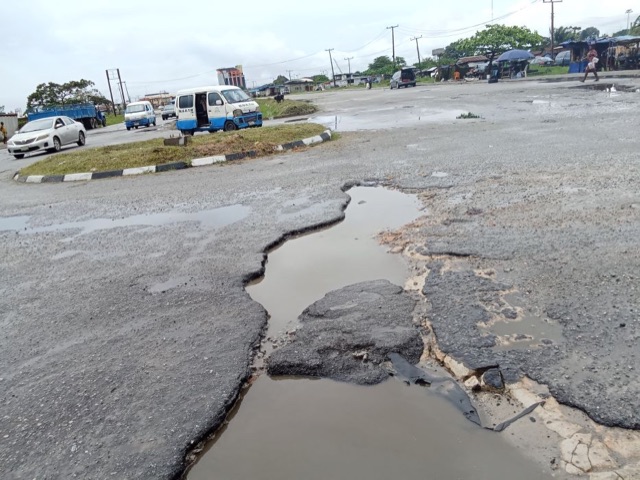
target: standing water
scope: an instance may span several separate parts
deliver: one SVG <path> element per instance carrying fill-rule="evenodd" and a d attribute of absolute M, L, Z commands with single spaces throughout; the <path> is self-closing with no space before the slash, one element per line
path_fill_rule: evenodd
<path fill-rule="evenodd" d="M 431 478 L 435 479 L 538 480 L 548 477 L 498 434 L 478 427 L 468 421 L 446 400 L 424 388 L 406 385 L 393 379 L 373 387 L 359 386 L 327 380 L 295 379 L 273 379 L 263 374 L 249 389 L 230 417 L 228 425 L 220 431 L 188 474 L 188 480 L 245 480 L 250 478 L 288 480 L 364 479 L 379 480 L 394 478 L 406 480 Z M 373 237 L 382 230 L 398 228 L 420 216 L 419 201 L 413 196 L 380 188 L 357 187 L 348 191 L 352 199 L 343 222 L 331 228 L 292 239 L 269 254 L 265 278 L 247 289 L 251 296 L 265 307 L 271 316 L 268 335 L 273 337 L 295 327 L 297 317 L 305 308 L 331 291 L 354 283 L 383 278 L 402 286 L 407 276 L 407 267 L 401 256 L 388 254 Z"/>

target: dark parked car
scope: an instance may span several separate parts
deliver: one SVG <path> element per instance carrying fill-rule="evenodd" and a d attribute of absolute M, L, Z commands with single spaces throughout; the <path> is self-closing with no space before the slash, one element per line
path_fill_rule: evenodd
<path fill-rule="evenodd" d="M 170 102 L 164 106 L 161 115 L 162 115 L 162 119 L 165 120 L 169 118 L 170 117 L 177 117 L 176 111 L 175 108 L 175 102 Z"/>
<path fill-rule="evenodd" d="M 413 68 L 403 68 L 403 69 L 394 73 L 391 79 L 390 84 L 390 89 L 411 86 L 416 87 L 416 80 L 415 73 Z"/>
<path fill-rule="evenodd" d="M 555 58 L 555 64 L 559 66 L 568 66 L 571 62 L 571 51 L 564 51 L 559 53 L 558 53 L 556 57 Z"/>

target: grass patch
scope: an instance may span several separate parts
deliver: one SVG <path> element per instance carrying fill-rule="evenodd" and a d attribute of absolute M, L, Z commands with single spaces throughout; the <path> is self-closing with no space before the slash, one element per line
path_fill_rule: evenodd
<path fill-rule="evenodd" d="M 164 146 L 162 138 L 139 142 L 80 150 L 75 152 L 56 154 L 20 170 L 20 175 L 59 175 L 99 171 L 105 171 L 155 165 L 178 161 L 188 162 L 192 159 L 216 155 L 222 155 L 254 150 L 261 156 L 274 154 L 274 146 L 318 135 L 327 129 L 323 126 L 311 123 L 284 125 L 247 129 L 231 132 L 217 132 L 213 134 L 200 134 L 189 138 L 188 146 Z"/>
<path fill-rule="evenodd" d="M 106 125 L 108 126 L 117 124 L 125 122 L 124 121 L 124 116 L 123 114 L 114 116 L 112 113 L 106 115 Z"/>
<path fill-rule="evenodd" d="M 295 116 L 314 114 L 318 109 L 315 105 L 307 101 L 285 100 L 280 103 L 278 103 L 271 98 L 256 98 L 255 100 L 259 105 L 264 119 L 274 119 Z"/>
<path fill-rule="evenodd" d="M 463 113 L 455 118 L 459 119 L 478 119 L 482 118 L 482 117 L 478 115 L 471 112 L 467 112 L 469 113 Z"/>
<path fill-rule="evenodd" d="M 527 76 L 533 76 L 554 75 L 567 74 L 569 71 L 569 66 L 541 66 L 531 67 L 531 65 L 527 73 Z"/>

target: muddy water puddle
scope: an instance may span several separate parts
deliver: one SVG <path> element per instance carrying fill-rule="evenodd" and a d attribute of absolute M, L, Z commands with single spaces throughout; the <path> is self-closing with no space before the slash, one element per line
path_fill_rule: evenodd
<path fill-rule="evenodd" d="M 500 342 L 494 349 L 499 350 L 515 349 L 519 350 L 543 347 L 556 344 L 564 343 L 563 327 L 556 322 L 549 320 L 541 312 L 527 312 L 523 310 L 524 301 L 519 294 L 515 293 L 506 294 L 504 299 L 513 311 L 518 311 L 517 318 L 505 319 L 496 322 L 487 327 L 487 331 L 498 336 Z"/>
<path fill-rule="evenodd" d="M 309 121 L 323 125 L 335 131 L 358 131 L 408 127 L 422 123 L 440 123 L 447 122 L 452 123 L 456 121 L 457 117 L 467 112 L 455 109 L 447 110 L 442 110 L 415 108 L 411 106 L 400 108 L 390 108 L 382 110 L 378 112 L 378 117 L 374 119 L 370 116 L 357 114 L 349 115 L 343 114 L 339 115 L 317 116 L 310 118 Z"/>
<path fill-rule="evenodd" d="M 528 480 L 549 478 L 498 434 L 481 428 L 468 421 L 452 404 L 428 389 L 392 379 L 371 388 L 332 381 L 295 378 L 273 379 L 263 374 L 250 386 L 228 420 L 187 475 L 188 480 L 245 480 L 249 478 L 287 480 L 366 479 L 370 480 L 403 479 L 519 479 Z M 416 197 L 380 188 L 357 187 L 348 192 L 352 199 L 343 222 L 331 228 L 293 239 L 269 254 L 265 278 L 246 288 L 251 296 L 265 307 L 271 316 L 267 336 L 274 338 L 284 331 L 295 328 L 298 315 L 308 306 L 331 291 L 353 283 L 383 278 L 402 286 L 409 272 L 401 256 L 389 254 L 374 238 L 382 230 L 398 228 L 421 215 Z"/>
<path fill-rule="evenodd" d="M 252 298 L 263 305 L 270 315 L 267 337 L 274 337 L 295 326 L 297 317 L 305 308 L 321 298 L 328 292 L 352 284 L 364 281 L 384 278 L 400 286 L 404 285 L 407 274 L 407 265 L 401 256 L 386 254 L 386 248 L 380 245 L 374 237 L 378 233 L 387 229 L 396 229 L 416 219 L 420 214 L 420 204 L 416 197 L 381 188 L 355 187 L 348 192 L 351 198 L 344 221 L 330 228 L 304 235 L 289 241 L 269 253 L 265 277 L 246 288 Z"/>
<path fill-rule="evenodd" d="M 79 235 L 85 235 L 96 231 L 117 228 L 136 226 L 148 227 L 165 225 L 186 222 L 197 222 L 205 228 L 220 228 L 242 220 L 250 213 L 250 208 L 239 204 L 194 213 L 172 212 L 165 212 L 153 214 L 143 214 L 120 218 L 98 218 L 75 222 L 70 222 L 37 227 L 29 226 L 30 216 L 17 216 L 0 218 L 0 231 L 14 231 L 20 234 L 33 234 L 47 232 L 57 232 L 67 230 L 80 230 Z"/>

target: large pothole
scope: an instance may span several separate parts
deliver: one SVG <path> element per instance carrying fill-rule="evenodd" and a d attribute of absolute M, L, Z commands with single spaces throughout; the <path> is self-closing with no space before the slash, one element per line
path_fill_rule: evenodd
<path fill-rule="evenodd" d="M 541 479 L 549 476 L 497 434 L 481 428 L 470 422 L 445 398 L 429 390 L 394 380 L 368 386 L 323 379 L 269 377 L 263 374 L 247 390 L 223 429 L 217 434 L 188 475 L 188 479 L 296 479 L 357 478 L 378 479 L 468 478 L 481 479 Z M 377 233 L 409 223 L 420 215 L 420 204 L 415 197 L 386 189 L 357 187 L 348 192 L 352 199 L 343 222 L 331 228 L 290 240 L 270 254 L 264 279 L 247 288 L 253 298 L 263 304 L 271 315 L 268 336 L 277 348 L 298 326 L 297 317 L 316 301 L 313 312 L 331 310 L 335 305 L 323 309 L 320 300 L 330 291 L 341 289 L 346 294 L 354 283 L 385 279 L 372 284 L 383 289 L 392 284 L 404 285 L 408 270 L 401 256 L 388 254 L 375 238 Z M 392 309 L 373 322 L 373 329 L 381 329 L 386 317 L 394 317 Z M 334 378 L 355 381 L 364 377 L 356 375 L 354 379 L 335 374 Z M 358 362 L 368 362 L 364 354 L 351 358 Z M 369 346 L 371 339 L 363 335 L 359 340 Z M 409 344 L 409 357 L 413 351 L 411 339 L 399 345 Z M 388 318 L 387 329 L 395 324 L 393 318 Z M 407 331 L 395 336 L 402 340 Z M 338 344 L 346 343 L 344 339 L 337 339 Z M 371 358 L 377 366 L 381 360 Z M 399 317 L 408 314 L 398 310 Z"/>

